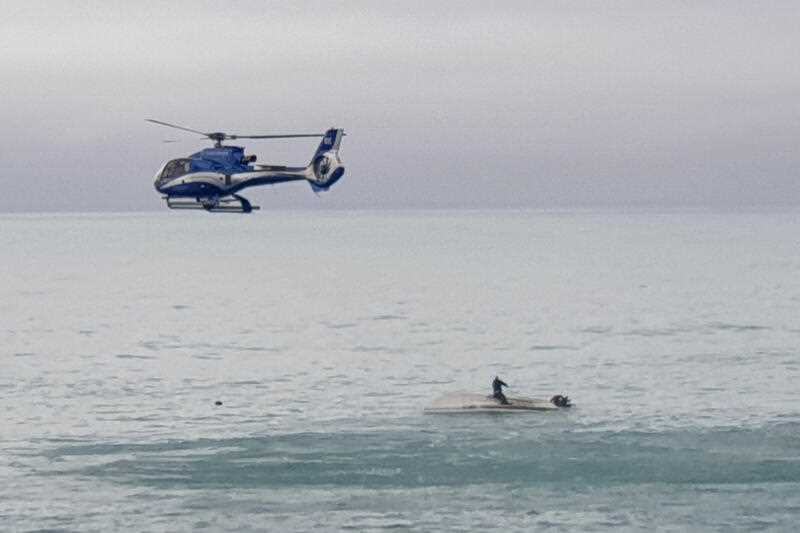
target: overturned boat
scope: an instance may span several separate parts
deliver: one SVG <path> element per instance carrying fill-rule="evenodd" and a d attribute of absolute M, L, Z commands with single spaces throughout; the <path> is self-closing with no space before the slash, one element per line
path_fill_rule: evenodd
<path fill-rule="evenodd" d="M 507 397 L 508 404 L 504 404 L 491 395 L 487 395 L 463 392 L 447 394 L 437 399 L 428 407 L 424 409 L 425 413 L 437 414 L 479 412 L 511 412 L 534 411 L 554 411 L 571 407 L 571 400 L 565 395 L 556 395 L 549 399 L 539 399 L 523 397 Z"/>

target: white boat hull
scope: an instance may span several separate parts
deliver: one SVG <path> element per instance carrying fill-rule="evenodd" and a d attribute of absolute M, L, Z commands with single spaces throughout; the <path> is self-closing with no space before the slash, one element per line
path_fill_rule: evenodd
<path fill-rule="evenodd" d="M 471 393 L 454 393 L 439 398 L 423 411 L 427 413 L 464 413 L 487 412 L 511 412 L 534 411 L 553 411 L 561 409 L 549 400 L 520 397 L 507 397 L 509 404 L 502 404 L 496 399 L 491 396 Z"/>

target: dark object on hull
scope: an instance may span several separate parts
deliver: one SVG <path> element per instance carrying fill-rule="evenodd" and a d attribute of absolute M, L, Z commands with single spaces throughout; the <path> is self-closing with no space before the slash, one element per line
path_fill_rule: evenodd
<path fill-rule="evenodd" d="M 570 407 L 571 405 L 570 401 L 568 397 L 564 395 L 555 395 L 550 400 L 552 404 L 558 407 Z"/>
<path fill-rule="evenodd" d="M 499 401 L 503 405 L 510 405 L 506 397 L 502 391 L 502 387 L 508 387 L 508 385 L 496 376 L 492 383 L 493 393 L 493 397 Z"/>

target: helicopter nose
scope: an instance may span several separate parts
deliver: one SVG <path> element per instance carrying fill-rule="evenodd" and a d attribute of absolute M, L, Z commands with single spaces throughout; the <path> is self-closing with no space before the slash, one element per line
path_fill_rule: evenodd
<path fill-rule="evenodd" d="M 165 182 L 160 172 L 159 173 L 155 175 L 153 185 L 156 191 L 160 193 L 164 193 L 163 187 L 162 187 Z"/>

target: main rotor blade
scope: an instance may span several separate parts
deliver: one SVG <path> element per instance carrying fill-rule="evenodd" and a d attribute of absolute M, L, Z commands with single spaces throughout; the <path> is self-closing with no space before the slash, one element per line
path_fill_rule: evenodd
<path fill-rule="evenodd" d="M 322 134 L 289 134 L 267 135 L 227 135 L 226 137 L 231 140 L 238 139 L 267 139 L 290 138 L 319 137 L 323 137 L 324 133 Z"/>
<path fill-rule="evenodd" d="M 151 119 L 145 119 L 145 120 L 153 123 L 186 131 L 199 134 L 207 137 L 210 134 L 195 130 L 181 126 L 172 124 L 157 120 Z"/>

